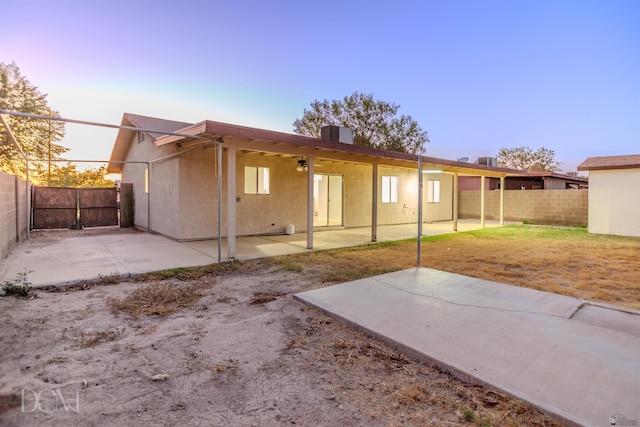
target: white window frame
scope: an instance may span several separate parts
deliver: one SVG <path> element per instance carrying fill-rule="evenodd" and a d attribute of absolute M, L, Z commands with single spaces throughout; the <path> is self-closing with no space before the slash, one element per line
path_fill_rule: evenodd
<path fill-rule="evenodd" d="M 270 194 L 270 175 L 268 167 L 248 166 L 244 166 L 244 194 L 251 194 L 266 195 Z M 249 172 L 252 176 L 247 176 Z"/>
<path fill-rule="evenodd" d="M 381 200 L 383 204 L 394 203 L 398 203 L 398 189 L 399 185 L 397 176 L 384 176 L 383 174 L 381 186 L 382 190 L 382 195 Z"/>
<path fill-rule="evenodd" d="M 439 180 L 427 179 L 427 203 L 440 203 L 441 199 L 440 200 L 441 181 Z"/>

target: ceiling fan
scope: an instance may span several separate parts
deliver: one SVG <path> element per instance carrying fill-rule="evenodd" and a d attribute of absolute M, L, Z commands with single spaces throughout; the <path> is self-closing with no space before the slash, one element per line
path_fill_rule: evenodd
<path fill-rule="evenodd" d="M 297 161 L 297 165 L 296 170 L 299 172 L 304 172 L 308 171 L 308 161 L 302 157 L 298 160 Z M 314 163 L 314 167 L 320 167 L 323 165 L 316 163 Z"/>
<path fill-rule="evenodd" d="M 301 159 L 297 161 L 298 165 L 296 169 L 297 169 L 298 172 L 306 172 L 308 169 L 307 162 L 308 161 L 303 158 L 301 158 Z"/>

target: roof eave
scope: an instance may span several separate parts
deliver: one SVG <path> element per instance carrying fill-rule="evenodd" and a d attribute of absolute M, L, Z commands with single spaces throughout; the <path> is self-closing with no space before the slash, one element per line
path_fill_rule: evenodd
<path fill-rule="evenodd" d="M 366 156 L 391 159 L 417 163 L 418 156 L 414 154 L 366 147 L 334 141 L 329 141 L 311 137 L 229 124 L 212 121 L 204 121 L 206 135 L 223 137 L 228 137 L 277 143 L 281 143 L 330 151 L 351 153 Z M 524 171 L 474 164 L 471 168 L 468 163 L 444 159 L 422 156 L 422 162 L 436 166 L 449 173 L 477 174 L 477 170 L 482 170 L 492 175 L 503 176 L 516 176 L 525 175 Z M 186 128 L 180 131 L 190 133 Z"/>
<path fill-rule="evenodd" d="M 109 163 L 107 165 L 107 173 L 112 173 L 116 174 L 122 172 L 123 163 L 118 163 L 125 160 L 131 144 L 135 132 L 127 129 L 119 129 L 111 154 Z M 130 126 L 134 125 L 128 120 L 126 112 L 121 121 L 121 126 Z"/>
<path fill-rule="evenodd" d="M 261 141 L 277 144 L 284 144 L 299 147 L 307 147 L 330 152 L 355 154 L 360 156 L 394 160 L 415 164 L 419 160 L 417 155 L 406 153 L 360 146 L 334 141 L 323 140 L 311 137 L 218 122 L 208 120 L 196 124 L 185 126 L 175 132 L 196 137 L 221 138 L 232 138 L 254 142 Z M 473 164 L 426 156 L 422 156 L 422 163 L 428 167 L 431 166 L 448 173 L 457 173 L 469 175 L 478 175 L 478 171 L 485 172 L 487 177 L 518 176 L 526 175 L 525 171 L 483 165 Z M 114 161 L 124 161 L 134 136 L 134 131 L 121 129 L 118 133 L 111 158 Z M 188 137 L 172 135 L 162 135 L 155 138 L 154 142 L 157 146 L 190 141 Z M 111 173 L 120 173 L 122 169 L 122 163 L 109 163 L 107 170 Z M 136 125 L 125 113 L 122 124 L 128 123 Z"/>
<path fill-rule="evenodd" d="M 611 165 L 595 166 L 597 165 L 591 166 L 589 165 L 585 166 L 579 165 L 577 168 L 578 171 L 592 171 L 615 170 L 638 169 L 640 169 L 640 164 L 627 164 L 625 165 Z"/>
<path fill-rule="evenodd" d="M 640 168 L 640 154 L 634 154 L 632 155 L 610 156 L 589 157 L 577 167 L 577 170 L 582 171 L 613 170 L 626 169 L 636 169 Z"/>

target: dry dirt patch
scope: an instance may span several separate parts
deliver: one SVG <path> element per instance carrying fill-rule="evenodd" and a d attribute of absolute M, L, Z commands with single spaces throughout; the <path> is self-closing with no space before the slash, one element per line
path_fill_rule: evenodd
<path fill-rule="evenodd" d="M 411 425 L 553 425 L 552 421 L 515 399 L 459 381 L 434 366 L 425 365 L 402 355 L 388 346 L 338 322 L 292 298 L 292 294 L 324 285 L 316 276 L 285 270 L 271 260 L 243 263 L 240 269 L 186 283 L 172 279 L 156 283 L 123 282 L 115 285 L 93 285 L 66 292 L 40 292 L 34 300 L 0 298 L 0 320 L 4 326 L 0 341 L 0 424 L 12 426 L 99 425 L 223 425 L 246 426 L 269 425 L 357 425 L 366 426 Z M 189 306 L 181 306 L 168 315 L 134 315 L 111 310 L 106 301 L 124 301 L 149 286 L 192 286 L 201 296 Z M 67 403 L 79 402 L 79 413 L 64 409 L 59 398 L 49 391 L 40 394 L 48 413 L 35 407 L 32 391 L 57 390 Z M 21 412 L 21 390 L 27 390 L 25 412 Z"/>
<path fill-rule="evenodd" d="M 359 425 L 363 426 L 426 425 L 491 425 L 502 426 L 557 425 L 525 403 L 496 392 L 462 382 L 434 366 L 422 364 L 292 298 L 294 293 L 370 275 L 414 266 L 415 242 L 399 243 L 291 256 L 191 270 L 179 269 L 141 277 L 147 281 L 82 285 L 66 292 L 39 292 L 36 299 L 0 298 L 0 361 L 0 424 L 12 426 L 97 425 Z M 633 307 L 640 299 L 640 240 L 594 240 L 580 235 L 571 239 L 509 235 L 508 231 L 471 234 L 425 240 L 423 264 L 459 273 L 582 296 L 605 289 L 599 299 Z M 160 315 L 111 310 L 107 301 L 144 302 L 137 293 L 149 288 L 190 289 L 196 298 Z M 21 391 L 42 392 L 46 412 L 36 408 L 31 394 L 27 394 L 26 411 L 21 411 Z M 59 396 L 79 404 L 79 413 L 61 407 Z M 608 271 L 606 281 L 596 278 Z M 60 391 L 56 400 L 50 390 Z"/>

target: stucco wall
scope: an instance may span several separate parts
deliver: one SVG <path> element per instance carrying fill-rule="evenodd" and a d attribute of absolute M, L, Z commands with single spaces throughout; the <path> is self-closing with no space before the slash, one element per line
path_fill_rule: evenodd
<path fill-rule="evenodd" d="M 150 198 L 145 191 L 145 176 L 146 164 L 130 163 L 124 163 L 122 170 L 122 182 L 132 183 L 134 192 L 135 226 L 144 229 L 149 228 L 148 219 L 148 202 L 151 202 L 151 230 L 173 237 L 178 234 L 178 224 L 177 220 L 178 210 L 178 158 L 165 161 L 153 163 L 151 167 L 149 184 Z M 160 158 L 174 153 L 176 149 L 172 146 L 156 147 L 150 138 L 146 136 L 145 141 L 139 143 L 135 134 L 126 157 L 127 161 L 146 161 Z"/>
<path fill-rule="evenodd" d="M 0 172 L 0 260 L 5 258 L 18 241 L 22 241 L 26 239 L 28 220 L 26 215 L 27 204 L 26 181 L 20 180 L 15 176 Z"/>
<path fill-rule="evenodd" d="M 274 156 L 264 156 L 257 154 L 238 154 L 236 164 L 236 194 L 239 199 L 236 206 L 236 229 L 238 235 L 284 233 L 287 224 L 293 224 L 296 231 L 301 231 L 306 228 L 307 196 L 307 175 L 296 170 L 297 163 L 295 158 L 282 158 Z M 270 185 L 269 194 L 244 194 L 244 170 L 245 166 L 269 168 Z"/>
<path fill-rule="evenodd" d="M 307 174 L 296 171 L 297 158 L 269 156 L 238 151 L 236 155 L 236 235 L 273 234 L 284 233 L 287 224 L 292 224 L 298 233 L 307 229 Z M 213 150 L 205 150 L 186 154 L 180 158 L 180 232 L 172 236 L 179 239 L 197 239 L 217 237 L 217 179 L 214 174 L 215 154 Z M 380 167 L 378 174 L 378 225 L 408 223 L 417 221 L 417 173 L 407 169 Z M 324 161 L 315 167 L 315 173 L 343 175 L 343 225 L 347 227 L 370 226 L 372 211 L 372 165 Z M 441 204 L 427 204 L 425 189 L 424 221 L 451 219 L 451 176 L 442 175 Z M 270 194 L 244 194 L 244 166 L 268 167 L 270 176 Z M 399 203 L 381 204 L 381 180 L 383 175 L 399 176 Z M 227 218 L 227 150 L 223 151 L 222 235 L 226 236 Z"/>
<path fill-rule="evenodd" d="M 433 222 L 453 219 L 453 175 L 447 174 L 423 174 L 423 222 Z M 429 203 L 427 200 L 427 179 L 440 180 L 440 203 Z"/>
<path fill-rule="evenodd" d="M 175 218 L 176 231 L 174 237 L 182 240 L 217 237 L 217 181 L 215 175 L 216 161 L 215 156 L 215 148 L 210 149 L 198 149 L 185 154 L 175 161 L 178 167 L 174 174 L 179 180 L 176 198 L 176 206 L 178 214 Z M 226 172 L 226 162 L 222 170 Z"/>
<path fill-rule="evenodd" d="M 256 234 L 275 234 L 284 233 L 287 224 L 294 224 L 296 231 L 302 231 L 306 226 L 306 175 L 296 171 L 294 159 L 243 153 L 236 151 L 236 234 L 240 236 Z M 215 148 L 187 153 L 180 158 L 180 187 L 179 192 L 180 220 L 180 231 L 172 237 L 185 240 L 217 237 L 217 208 L 218 204 Z M 244 166 L 264 167 L 269 168 L 270 182 L 270 194 L 244 194 Z M 222 212 L 221 223 L 223 236 L 227 235 L 227 171 L 228 165 L 226 148 L 223 152 L 222 171 Z"/>
<path fill-rule="evenodd" d="M 505 221 L 524 221 L 539 224 L 579 226 L 586 226 L 588 222 L 588 214 L 590 195 L 586 190 L 504 190 Z M 480 190 L 472 191 L 460 191 L 459 196 L 459 218 L 480 218 Z M 485 219 L 499 220 L 500 190 L 485 191 Z"/>
<path fill-rule="evenodd" d="M 609 234 L 625 236 L 635 236 L 640 237 L 640 191 L 640 169 L 628 169 L 630 170 L 589 171 L 589 232 L 599 234 Z"/>
<path fill-rule="evenodd" d="M 151 230 L 169 236 L 179 236 L 181 220 L 180 215 L 180 198 L 179 187 L 181 180 L 179 172 L 179 168 L 181 160 L 177 158 L 150 164 L 149 193 Z"/>

